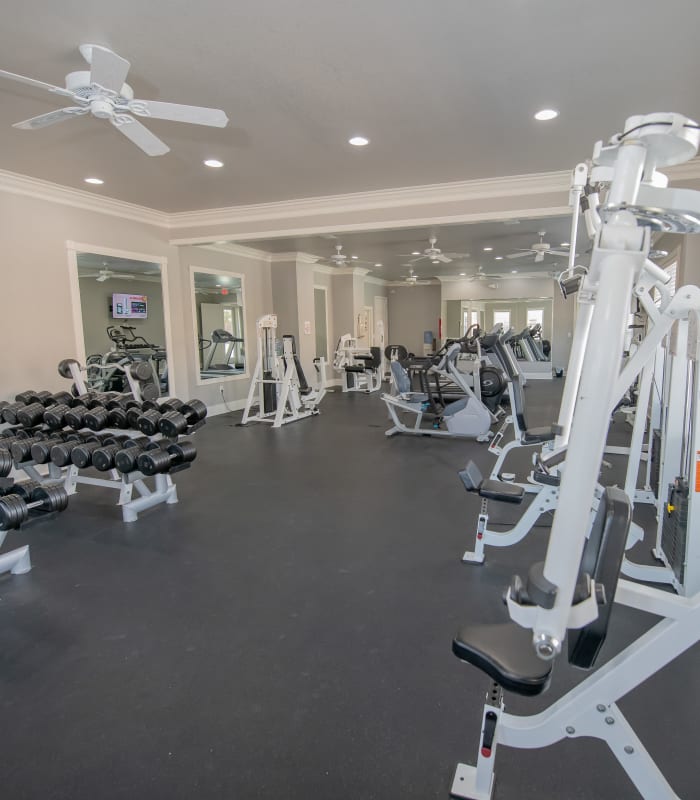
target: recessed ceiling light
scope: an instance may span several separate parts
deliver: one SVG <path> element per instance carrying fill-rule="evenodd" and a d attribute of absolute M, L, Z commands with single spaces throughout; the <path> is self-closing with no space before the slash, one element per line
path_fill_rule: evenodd
<path fill-rule="evenodd" d="M 439 260 L 435 259 L 431 261 L 433 262 L 431 263 L 435 264 L 439 264 L 440 263 Z"/>
<path fill-rule="evenodd" d="M 349 140 L 349 144 L 354 146 L 359 147 L 365 146 L 369 144 L 369 139 L 363 136 L 352 136 Z"/>
<path fill-rule="evenodd" d="M 496 256 L 494 260 L 503 260 L 503 257 L 501 256 Z"/>
<path fill-rule="evenodd" d="M 216 288 L 220 288 L 221 286 L 221 284 L 216 284 Z"/>
<path fill-rule="evenodd" d="M 384 265 L 381 263 L 376 263 L 375 262 L 374 267 L 381 267 Z"/>
<path fill-rule="evenodd" d="M 101 179 L 96 177 L 89 177 L 84 179 L 85 182 L 90 184 L 97 185 L 101 185 L 105 182 Z"/>
<path fill-rule="evenodd" d="M 493 250 L 493 247 L 492 247 L 486 246 L 488 247 L 484 247 L 483 250 L 485 252 L 489 252 Z"/>
<path fill-rule="evenodd" d="M 220 241 L 215 241 L 215 244 L 218 245 L 222 245 L 227 244 L 227 241 L 225 240 L 218 240 Z"/>
<path fill-rule="evenodd" d="M 569 247 L 570 245 L 570 243 L 568 242 L 563 242 L 559 245 L 562 247 Z"/>
<path fill-rule="evenodd" d="M 418 251 L 412 251 L 412 254 L 410 255 L 419 256 L 420 254 L 420 252 Z"/>
<path fill-rule="evenodd" d="M 463 272 L 459 273 L 460 275 L 461 276 L 463 277 L 467 274 Z"/>
<path fill-rule="evenodd" d="M 543 109 L 534 114 L 534 118 L 539 121 L 548 121 L 554 119 L 559 116 L 559 112 L 553 109 Z"/>
<path fill-rule="evenodd" d="M 512 270 L 511 269 L 512 274 L 517 274 L 518 270 L 516 269 Z"/>
<path fill-rule="evenodd" d="M 219 160 L 215 159 L 207 159 L 203 162 L 205 166 L 213 168 L 220 168 L 224 166 L 223 162 Z"/>
<path fill-rule="evenodd" d="M 351 255 L 351 259 L 356 260 L 358 259 L 358 256 L 356 255 Z"/>

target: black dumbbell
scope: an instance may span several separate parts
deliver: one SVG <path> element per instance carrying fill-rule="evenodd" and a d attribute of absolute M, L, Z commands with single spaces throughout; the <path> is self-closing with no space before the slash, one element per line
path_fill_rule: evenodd
<path fill-rule="evenodd" d="M 30 399 L 30 403 L 41 403 L 44 407 L 48 407 L 62 403 L 72 405 L 74 401 L 72 395 L 66 392 L 58 392 L 54 394 L 47 391 L 42 391 L 40 392 L 33 393 Z"/>
<path fill-rule="evenodd" d="M 102 446 L 92 451 L 92 465 L 99 471 L 107 471 L 114 468 L 115 464 L 115 455 L 123 448 L 125 443 L 128 441 L 128 437 L 120 435 L 107 437 L 103 440 Z"/>
<path fill-rule="evenodd" d="M 166 450 L 152 450 L 139 454 L 137 461 L 138 469 L 145 475 L 149 476 L 166 472 L 176 466 L 194 461 L 197 455 L 195 445 L 191 442 L 186 440 L 178 443 L 171 443 Z"/>
<path fill-rule="evenodd" d="M 60 403 L 45 410 L 43 417 L 43 421 L 50 428 L 56 430 L 62 428 L 66 424 L 65 420 L 65 416 L 70 410 L 70 406 L 64 403 Z"/>
<path fill-rule="evenodd" d="M 3 494 L 6 495 L 15 494 L 19 496 L 26 502 L 31 502 L 32 493 L 42 485 L 37 481 L 28 480 L 26 481 L 13 483 L 10 487 L 5 490 Z"/>
<path fill-rule="evenodd" d="M 70 433 L 68 434 L 57 434 L 50 437 L 34 443 L 31 447 L 31 460 L 38 464 L 47 464 L 51 459 L 51 454 L 54 447 L 67 442 L 74 442 L 79 443 L 83 440 L 78 433 Z"/>
<path fill-rule="evenodd" d="M 67 438 L 64 442 L 53 445 L 50 452 L 50 461 L 57 466 L 62 467 L 69 466 L 72 462 L 72 453 L 75 448 L 88 442 L 97 442 L 98 446 L 102 443 L 102 439 L 92 434 L 85 436 L 78 434 L 74 434 L 75 438 Z"/>
<path fill-rule="evenodd" d="M 4 478 L 8 476 L 12 469 L 13 465 L 13 461 L 11 453 L 9 450 L 2 449 L 0 452 L 0 477 Z"/>
<path fill-rule="evenodd" d="M 24 429 L 10 428 L 3 432 L 2 438 L 0 438 L 0 448 L 9 450 L 12 442 L 18 439 L 28 438 L 31 434 L 31 432 Z"/>
<path fill-rule="evenodd" d="M 83 424 L 91 430 L 98 431 L 103 429 L 109 425 L 109 413 L 104 406 L 95 406 L 86 412 L 83 418 Z"/>
<path fill-rule="evenodd" d="M 18 393 L 15 397 L 15 402 L 25 405 L 31 402 L 31 398 L 35 396 L 36 392 L 32 390 L 28 390 L 23 392 Z"/>
<path fill-rule="evenodd" d="M 163 414 L 174 411 L 178 411 L 184 404 L 178 398 L 171 398 L 156 408 L 151 408 L 140 415 L 136 421 L 138 429 L 146 435 L 151 436 L 155 435 L 158 431 L 158 426 Z"/>
<path fill-rule="evenodd" d="M 109 410 L 120 408 L 126 410 L 131 407 L 140 407 L 141 403 L 135 399 L 131 393 L 127 393 L 111 399 L 105 403 L 105 407 Z"/>
<path fill-rule="evenodd" d="M 170 443 L 163 440 L 157 441 L 153 441 L 146 437 L 139 437 L 130 440 L 124 444 L 123 448 L 114 456 L 114 464 L 117 470 L 124 475 L 135 471 L 139 468 L 137 462 L 139 456 L 144 452 L 161 449 Z"/>
<path fill-rule="evenodd" d="M 92 465 L 92 455 L 95 450 L 105 445 L 106 437 L 95 437 L 72 448 L 71 453 L 71 463 L 81 469 Z"/>
<path fill-rule="evenodd" d="M 9 404 L 2 409 L 2 418 L 4 422 L 12 425 L 17 424 L 17 412 L 25 407 L 24 403 L 17 401 L 16 402 Z"/>
<path fill-rule="evenodd" d="M 28 462 L 31 458 L 31 449 L 33 444 L 48 438 L 46 433 L 39 432 L 25 439 L 19 439 L 14 441 L 11 446 L 10 450 L 13 461 L 17 464 Z"/>
<path fill-rule="evenodd" d="M 87 407 L 82 404 L 77 404 L 64 413 L 64 424 L 76 430 L 84 427 L 84 418 L 88 411 Z"/>
<path fill-rule="evenodd" d="M 18 494 L 7 494 L 0 498 L 0 530 L 6 530 L 18 528 L 28 519 L 30 510 L 37 510 L 45 512 L 63 511 L 68 506 L 68 495 L 62 486 L 38 486 L 32 493 L 29 503 Z"/>
<path fill-rule="evenodd" d="M 207 414 L 207 407 L 201 400 L 193 399 L 182 405 L 178 410 L 169 411 L 163 414 L 158 423 L 159 431 L 165 436 L 173 438 L 186 431 L 188 427 L 204 419 Z"/>
<path fill-rule="evenodd" d="M 25 427 L 32 427 L 43 421 L 44 414 L 46 410 L 44 406 L 39 401 L 25 406 L 24 408 L 18 410 L 16 414 L 17 422 Z"/>

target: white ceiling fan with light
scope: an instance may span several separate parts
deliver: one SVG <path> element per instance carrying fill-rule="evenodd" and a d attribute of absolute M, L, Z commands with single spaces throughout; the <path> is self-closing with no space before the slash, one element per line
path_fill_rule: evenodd
<path fill-rule="evenodd" d="M 558 256 L 569 257 L 569 249 L 556 249 L 544 241 L 545 231 L 538 231 L 538 235 L 541 240 L 528 248 L 516 248 L 516 252 L 505 255 L 509 259 L 524 258 L 534 255 L 534 263 L 540 263 L 544 261 L 545 256 Z"/>
<path fill-rule="evenodd" d="M 430 285 L 432 281 L 428 280 L 422 280 L 418 278 L 414 271 L 412 267 L 410 267 L 407 275 L 400 276 L 402 284 L 407 286 L 426 285 Z"/>
<path fill-rule="evenodd" d="M 158 156 L 167 153 L 170 148 L 133 116 L 174 121 L 216 127 L 225 127 L 229 120 L 223 110 L 156 101 L 135 99 L 132 88 L 125 82 L 131 63 L 104 46 L 84 43 L 79 48 L 81 54 L 90 66 L 90 70 L 70 72 L 65 78 L 65 88 L 60 87 L 0 69 L 0 76 L 21 83 L 43 89 L 58 96 L 69 98 L 75 104 L 16 123 L 12 126 L 24 130 L 36 130 L 76 117 L 90 114 L 96 118 L 108 120 L 119 131 L 149 156 Z"/>
<path fill-rule="evenodd" d="M 339 244 L 335 245 L 335 252 L 325 260 L 335 266 L 340 267 L 351 265 L 358 265 L 371 263 L 354 256 L 349 256 L 342 252 L 343 246 L 344 245 Z"/>
<path fill-rule="evenodd" d="M 418 256 L 412 259 L 411 263 L 416 263 L 424 259 L 429 259 L 433 264 L 442 263 L 450 263 L 454 259 L 461 259 L 469 257 L 470 253 L 444 253 L 437 246 L 437 237 L 432 235 L 429 239 L 429 247 L 424 250 L 422 254 L 415 252 L 408 254 L 400 254 L 401 257 Z"/>
<path fill-rule="evenodd" d="M 503 275 L 499 274 L 494 274 L 484 273 L 483 266 L 479 265 L 477 271 L 473 274 L 467 277 L 466 280 L 470 282 L 477 280 L 481 281 L 488 280 L 495 280 L 503 278 Z"/>
<path fill-rule="evenodd" d="M 102 267 L 97 272 L 89 274 L 83 274 L 79 276 L 82 278 L 93 278 L 98 282 L 104 282 L 112 278 L 116 278 L 128 280 L 136 279 L 137 275 L 118 271 L 112 270 L 107 267 Z"/>

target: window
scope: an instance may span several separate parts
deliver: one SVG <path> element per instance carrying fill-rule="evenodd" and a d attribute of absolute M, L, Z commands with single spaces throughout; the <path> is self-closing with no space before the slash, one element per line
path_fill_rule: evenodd
<path fill-rule="evenodd" d="M 503 330 L 506 331 L 510 329 L 511 325 L 510 321 L 511 317 L 511 313 L 510 310 L 494 310 L 493 315 L 493 320 L 494 326 L 499 325 L 499 324 L 503 326 Z"/>
<path fill-rule="evenodd" d="M 527 325 L 531 328 L 537 325 L 543 326 L 544 318 L 544 310 L 540 308 L 527 308 Z"/>

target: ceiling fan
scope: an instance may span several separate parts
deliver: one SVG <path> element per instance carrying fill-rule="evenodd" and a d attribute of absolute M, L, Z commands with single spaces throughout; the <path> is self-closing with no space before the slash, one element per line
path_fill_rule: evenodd
<path fill-rule="evenodd" d="M 97 282 L 104 282 L 109 279 L 114 278 L 129 280 L 136 279 L 137 275 L 112 270 L 107 267 L 103 267 L 98 270 L 98 272 L 90 274 L 84 274 L 79 277 L 84 278 L 95 278 Z"/>
<path fill-rule="evenodd" d="M 506 255 L 506 258 L 511 259 L 527 257 L 535 254 L 534 263 L 541 263 L 544 259 L 546 255 L 560 256 L 569 257 L 569 250 L 553 249 L 549 243 L 544 242 L 545 231 L 538 231 L 540 241 L 527 248 L 516 248 L 517 252 Z"/>
<path fill-rule="evenodd" d="M 412 259 L 411 263 L 415 263 L 424 259 L 428 259 L 433 263 L 450 263 L 453 259 L 468 258 L 470 253 L 443 253 L 437 246 L 437 239 L 434 235 L 429 238 L 429 247 L 424 250 L 423 253 Z M 415 256 L 415 252 L 410 254 L 400 254 L 401 257 Z"/>
<path fill-rule="evenodd" d="M 500 279 L 504 276 L 500 274 L 489 274 L 484 272 L 483 267 L 479 264 L 477 271 L 473 274 L 466 278 L 467 281 L 482 280 L 491 280 Z"/>
<path fill-rule="evenodd" d="M 358 258 L 349 256 L 342 252 L 343 245 L 338 244 L 334 247 L 336 252 L 331 255 L 326 260 L 338 267 L 342 267 L 348 265 L 353 265 L 366 264 L 371 263 Z"/>
<path fill-rule="evenodd" d="M 410 267 L 407 275 L 400 276 L 403 284 L 408 286 L 423 285 L 429 285 L 431 280 L 420 280 L 414 271 L 412 267 Z"/>
<path fill-rule="evenodd" d="M 81 54 L 90 66 L 90 71 L 85 70 L 72 72 L 66 76 L 64 88 L 2 70 L 0 76 L 22 83 L 44 89 L 59 96 L 70 98 L 75 105 L 63 108 L 16 123 L 12 127 L 27 130 L 35 130 L 78 116 L 90 114 L 99 119 L 107 119 L 119 131 L 149 156 L 158 156 L 167 153 L 170 148 L 132 115 L 224 128 L 229 120 L 223 110 L 155 101 L 135 99 L 132 89 L 125 81 L 131 63 L 102 45 L 84 44 L 79 47 Z"/>

